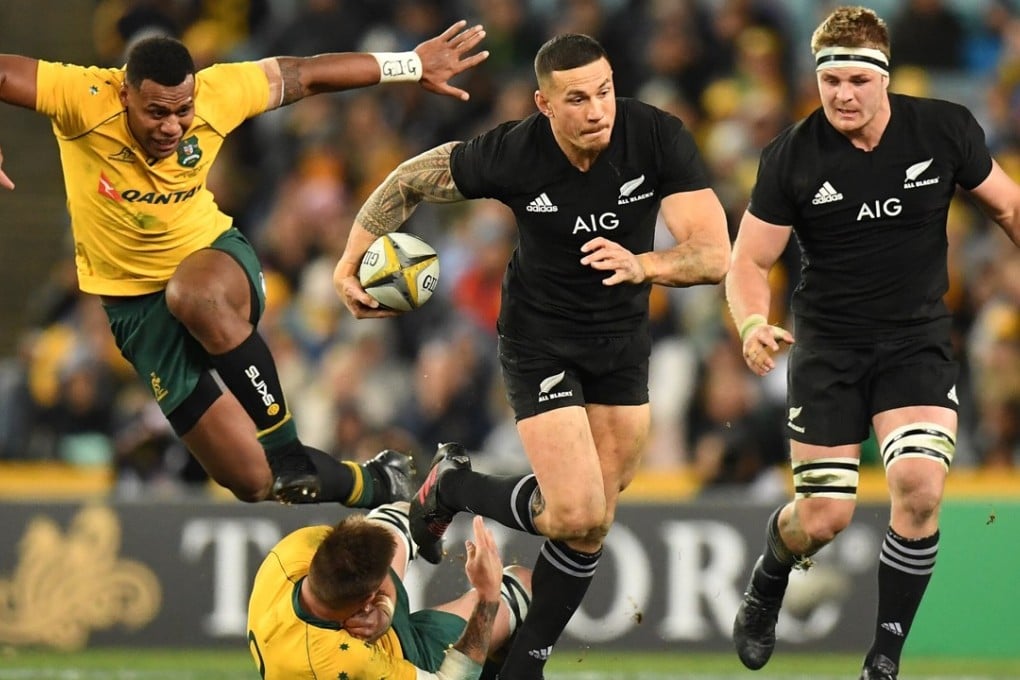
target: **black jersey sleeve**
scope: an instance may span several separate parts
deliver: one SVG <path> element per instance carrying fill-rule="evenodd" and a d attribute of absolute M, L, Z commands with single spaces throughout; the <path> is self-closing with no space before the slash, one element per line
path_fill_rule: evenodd
<path fill-rule="evenodd" d="M 665 196 L 676 193 L 699 190 L 710 187 L 706 168 L 693 136 L 678 118 L 656 109 L 656 121 L 660 143 L 656 145 L 659 156 L 659 164 L 662 169 L 661 195 Z"/>
<path fill-rule="evenodd" d="M 988 149 L 984 132 L 972 113 L 964 106 L 953 104 L 952 107 L 958 115 L 954 119 L 954 125 L 958 126 L 959 132 L 950 134 L 951 139 L 959 140 L 960 148 L 960 166 L 957 173 L 957 183 L 966 190 L 971 190 L 983 182 L 990 174 L 992 167 L 992 159 Z"/>
<path fill-rule="evenodd" d="M 506 134 L 517 122 L 509 122 L 500 125 L 465 142 L 454 147 L 450 158 L 451 174 L 458 189 L 465 198 L 499 198 L 502 183 L 500 179 L 506 165 Z"/>
<path fill-rule="evenodd" d="M 781 226 L 790 226 L 795 222 L 796 206 L 789 191 L 784 187 L 783 180 L 790 175 L 787 171 L 789 142 L 789 130 L 775 139 L 762 151 L 759 162 L 756 181 L 751 194 L 748 210 L 754 216 L 768 223 Z"/>

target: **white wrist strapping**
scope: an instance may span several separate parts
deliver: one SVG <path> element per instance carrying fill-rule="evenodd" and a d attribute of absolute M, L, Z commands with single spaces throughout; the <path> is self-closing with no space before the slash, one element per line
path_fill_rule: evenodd
<path fill-rule="evenodd" d="M 420 57 L 413 51 L 395 53 L 385 52 L 377 52 L 369 53 L 379 62 L 380 72 L 380 83 L 395 82 L 417 82 L 421 80 L 422 74 L 422 63 Z"/>
<path fill-rule="evenodd" d="M 476 680 L 481 674 L 482 666 L 471 659 L 458 650 L 451 647 L 446 652 L 444 660 L 437 671 L 436 676 L 441 680 Z"/>

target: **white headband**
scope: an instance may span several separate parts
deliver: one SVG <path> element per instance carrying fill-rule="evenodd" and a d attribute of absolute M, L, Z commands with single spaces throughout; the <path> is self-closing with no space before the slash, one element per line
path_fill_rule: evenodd
<path fill-rule="evenodd" d="M 816 55 L 816 72 L 826 68 L 853 67 L 870 69 L 889 76 L 887 57 L 879 50 L 871 48 L 856 48 L 835 46 L 821 49 Z"/>

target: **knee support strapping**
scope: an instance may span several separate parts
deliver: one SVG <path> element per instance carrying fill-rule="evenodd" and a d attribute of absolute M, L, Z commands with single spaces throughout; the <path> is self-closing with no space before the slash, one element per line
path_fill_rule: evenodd
<path fill-rule="evenodd" d="M 859 462 L 856 458 L 846 457 L 833 457 L 793 463 L 793 475 L 796 498 L 820 497 L 847 500 L 855 500 L 859 478 Z"/>
<path fill-rule="evenodd" d="M 921 422 L 903 426 L 892 431 L 884 440 L 881 447 L 883 463 L 886 469 L 899 460 L 906 458 L 924 458 L 937 461 L 948 471 L 955 452 L 955 444 L 954 433 L 944 426 L 933 423 Z"/>
<path fill-rule="evenodd" d="M 408 560 L 413 559 L 417 553 L 417 548 L 412 539 L 409 526 L 408 505 L 406 501 L 380 505 L 372 510 L 367 514 L 366 520 L 382 523 L 388 526 L 404 543 Z"/>
<path fill-rule="evenodd" d="M 510 617 L 509 622 L 511 635 L 513 634 L 521 624 L 526 616 L 530 607 L 531 599 L 531 594 L 520 579 L 514 574 L 512 568 L 508 567 L 503 570 L 501 590 L 501 596 L 508 606 Z"/>

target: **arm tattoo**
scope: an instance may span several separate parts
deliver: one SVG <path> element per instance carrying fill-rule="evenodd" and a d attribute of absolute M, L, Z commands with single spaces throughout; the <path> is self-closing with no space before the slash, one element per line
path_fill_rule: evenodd
<path fill-rule="evenodd" d="M 531 506 L 532 520 L 533 520 L 543 513 L 546 508 L 546 502 L 541 492 L 541 488 L 536 488 L 531 500 Z"/>
<path fill-rule="evenodd" d="M 459 651 L 470 658 L 480 658 L 484 659 L 487 655 L 494 621 L 498 612 L 499 602 L 487 602 L 479 601 L 468 620 L 464 630 L 454 647 Z"/>
<path fill-rule="evenodd" d="M 394 231 L 409 218 L 420 202 L 447 203 L 466 200 L 455 185 L 450 168 L 450 153 L 459 142 L 449 142 L 401 163 L 372 194 L 360 210 L 356 218 L 357 222 L 369 232 L 378 236 Z"/>
<path fill-rule="evenodd" d="M 285 106 L 301 99 L 305 96 L 299 77 L 300 71 L 299 64 L 296 59 L 278 58 L 278 62 L 280 70 L 282 94 L 280 106 Z"/>

